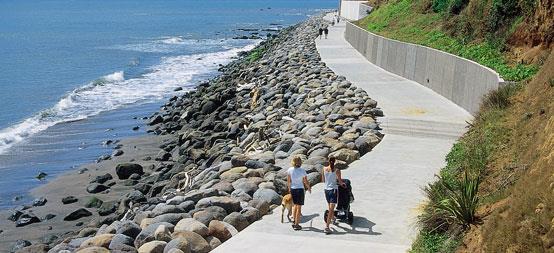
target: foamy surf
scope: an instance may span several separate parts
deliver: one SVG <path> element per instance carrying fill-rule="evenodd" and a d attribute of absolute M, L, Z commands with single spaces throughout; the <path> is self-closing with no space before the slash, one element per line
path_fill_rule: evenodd
<path fill-rule="evenodd" d="M 146 103 L 160 100 L 172 93 L 176 87 L 184 87 L 182 92 L 192 89 L 194 84 L 190 82 L 195 76 L 211 73 L 217 69 L 219 64 L 227 64 L 238 52 L 252 49 L 256 44 L 252 44 L 241 48 L 235 48 L 224 51 L 162 58 L 159 64 L 151 67 L 148 73 L 136 78 L 125 79 L 124 71 L 118 71 L 104 76 L 70 92 L 63 97 L 52 107 L 42 111 L 16 125 L 0 130 L 0 154 L 5 152 L 14 145 L 56 124 L 85 119 L 103 112 L 120 108 L 126 105 L 140 103 Z"/>

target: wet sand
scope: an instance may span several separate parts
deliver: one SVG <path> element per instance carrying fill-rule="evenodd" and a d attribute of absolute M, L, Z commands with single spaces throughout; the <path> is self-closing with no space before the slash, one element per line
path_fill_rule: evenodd
<path fill-rule="evenodd" d="M 47 198 L 47 203 L 43 206 L 30 208 L 41 220 L 48 214 L 55 214 L 54 218 L 22 227 L 15 227 L 15 223 L 7 219 L 12 211 L 8 210 L 0 211 L 0 230 L 4 230 L 0 234 L 0 252 L 9 252 L 16 240 L 21 239 L 29 240 L 34 243 L 41 242 L 44 236 L 55 235 L 61 238 L 65 234 L 79 230 L 76 224 L 82 222 L 84 227 L 93 219 L 99 217 L 96 208 L 87 208 L 94 215 L 73 221 L 63 221 L 64 217 L 75 210 L 82 208 L 90 196 L 95 196 L 103 201 L 116 201 L 133 186 L 124 186 L 115 173 L 115 168 L 117 164 L 125 162 L 132 162 L 140 164 L 144 167 L 154 163 L 154 158 L 159 150 L 159 145 L 172 136 L 168 136 L 146 135 L 148 136 L 136 137 L 122 140 L 118 144 L 122 145 L 121 149 L 125 154 L 97 163 L 85 164 L 74 170 L 56 178 L 44 185 L 31 190 L 31 195 L 36 198 L 43 197 Z M 114 178 L 115 183 L 107 193 L 90 194 L 85 189 L 93 179 L 109 172 Z M 63 205 L 61 199 L 68 196 L 73 196 L 77 198 L 77 202 Z M 144 161 L 143 158 L 149 156 L 153 158 L 149 161 Z M 88 169 L 83 174 L 78 173 L 84 168 Z"/>

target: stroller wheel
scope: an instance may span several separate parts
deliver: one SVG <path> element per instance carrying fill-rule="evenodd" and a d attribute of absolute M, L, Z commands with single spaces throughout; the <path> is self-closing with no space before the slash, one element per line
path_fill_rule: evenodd
<path fill-rule="evenodd" d="M 326 209 L 323 216 L 324 222 L 327 222 L 327 218 L 329 213 L 328 209 L 327 211 Z"/>
<path fill-rule="evenodd" d="M 347 220 L 347 224 L 352 225 L 353 223 L 354 216 L 352 212 L 349 212 L 348 215 Z"/>

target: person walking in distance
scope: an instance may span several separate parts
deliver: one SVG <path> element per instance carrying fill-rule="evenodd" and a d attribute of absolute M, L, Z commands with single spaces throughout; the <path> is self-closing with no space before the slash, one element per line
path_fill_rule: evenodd
<path fill-rule="evenodd" d="M 307 174 L 305 170 L 301 168 L 302 162 L 301 158 L 299 156 L 295 156 L 291 162 L 292 167 L 287 170 L 287 185 L 293 201 L 293 210 L 292 208 L 294 223 L 291 227 L 295 230 L 301 230 L 302 228 L 299 224 L 301 217 L 301 207 L 304 205 L 305 191 L 306 188 L 311 194 L 311 187 L 307 179 Z"/>
<path fill-rule="evenodd" d="M 325 37 L 325 39 L 327 39 L 329 30 L 328 31 L 328 27 L 325 27 L 323 30 Z"/>
<path fill-rule="evenodd" d="M 319 30 L 319 39 L 323 38 L 322 37 L 323 31 L 323 29 L 320 25 Z"/>
<path fill-rule="evenodd" d="M 329 165 L 323 169 L 322 177 L 322 181 L 324 184 L 324 190 L 325 196 L 328 206 L 328 214 L 326 220 L 326 224 L 325 233 L 329 234 L 332 232 L 330 228 L 330 224 L 334 219 L 334 211 L 338 201 L 338 186 L 346 187 L 342 179 L 340 170 L 336 169 L 335 166 L 336 159 L 333 157 L 329 157 L 328 161 Z"/>

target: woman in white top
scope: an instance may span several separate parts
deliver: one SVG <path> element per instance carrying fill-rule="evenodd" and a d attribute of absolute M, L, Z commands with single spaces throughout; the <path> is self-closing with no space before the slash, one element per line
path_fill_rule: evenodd
<path fill-rule="evenodd" d="M 331 231 L 329 227 L 331 222 L 334 218 L 334 210 L 336 205 L 338 201 L 338 184 L 344 187 L 345 183 L 342 181 L 341 174 L 340 170 L 336 169 L 335 166 L 336 159 L 334 157 L 330 157 L 328 161 L 329 161 L 329 165 L 323 169 L 322 178 L 322 182 L 325 184 L 324 189 L 325 195 L 328 205 L 328 216 L 327 214 L 325 233 L 330 235 Z"/>
<path fill-rule="evenodd" d="M 307 174 L 305 170 L 301 168 L 302 162 L 301 158 L 299 156 L 295 156 L 291 161 L 292 167 L 287 170 L 287 185 L 293 201 L 293 215 L 294 223 L 291 227 L 295 230 L 301 230 L 302 228 L 299 224 L 301 213 L 301 206 L 304 205 L 305 187 L 311 194 L 311 188 L 309 183 L 307 179 Z"/>

